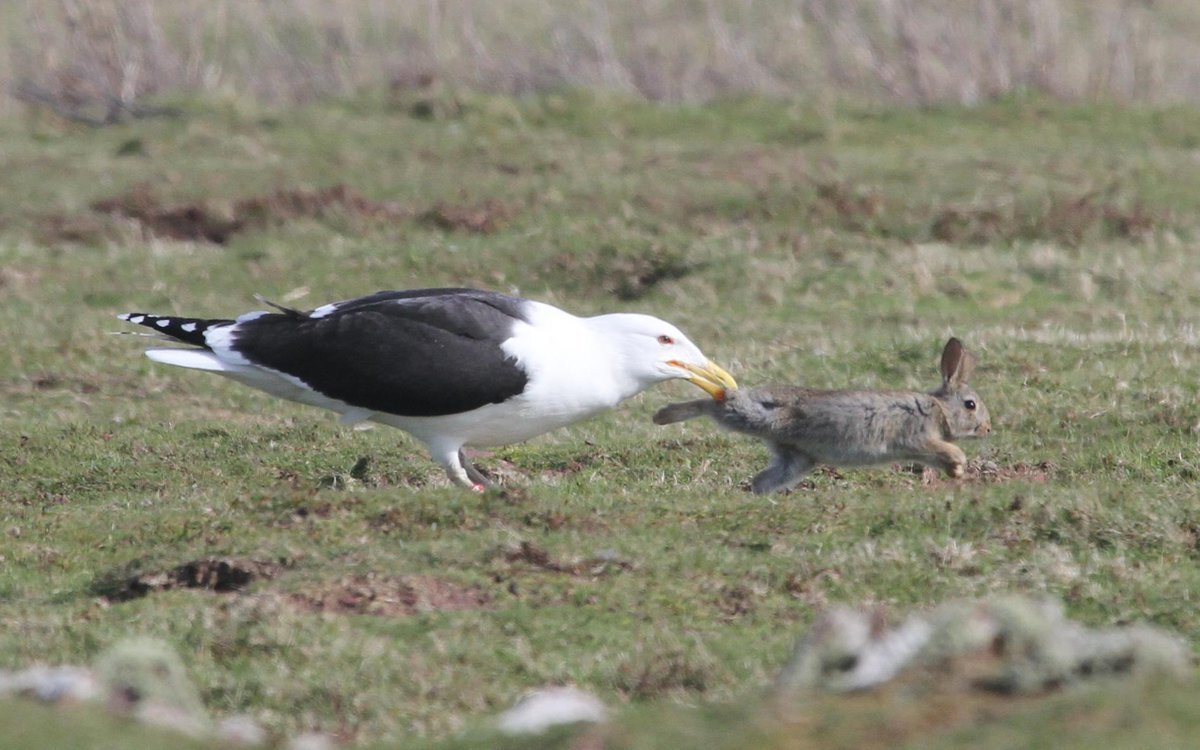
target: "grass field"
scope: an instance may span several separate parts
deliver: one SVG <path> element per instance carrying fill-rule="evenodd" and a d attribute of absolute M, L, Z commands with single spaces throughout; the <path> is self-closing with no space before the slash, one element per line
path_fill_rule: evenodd
<path fill-rule="evenodd" d="M 160 636 L 185 655 L 206 705 L 217 715 L 248 712 L 282 735 L 317 728 L 358 743 L 439 742 L 506 708 L 526 688 L 572 682 L 631 712 L 624 747 L 663 746 L 724 728 L 730 748 L 777 731 L 745 707 L 772 680 L 814 612 L 829 602 L 876 602 L 897 609 L 1007 591 L 1053 594 L 1091 626 L 1146 620 L 1197 641 L 1200 538 L 1200 265 L 1196 260 L 1200 110 L 1074 107 L 1016 98 L 973 109 L 814 108 L 752 99 L 670 107 L 576 94 L 519 99 L 403 91 L 281 112 L 223 101 L 181 103 L 182 116 L 93 130 L 43 116 L 0 121 L 0 567 L 0 668 L 85 661 L 129 633 Z M 964 482 L 927 481 L 902 467 L 820 472 L 789 496 L 752 497 L 745 483 L 767 460 L 760 445 L 700 422 L 657 428 L 649 420 L 656 407 L 699 393 L 682 383 L 660 386 L 600 418 L 479 459 L 505 486 L 481 497 L 452 488 L 416 444 L 394 430 L 350 431 L 325 413 L 274 400 L 224 380 L 150 364 L 112 315 L 130 310 L 222 317 L 255 308 L 254 293 L 302 308 L 379 289 L 466 284 L 522 294 L 582 313 L 622 310 L 655 313 L 676 323 L 745 385 L 787 381 L 821 387 L 935 387 L 939 348 L 954 333 L 981 357 L 973 384 L 991 408 L 994 436 L 963 447 L 974 461 Z M 957 726 L 931 722 L 899 737 L 918 746 L 1054 744 L 1065 731 L 1083 747 L 1111 727 L 1114 746 L 1178 743 L 1200 730 L 1196 686 L 1048 701 Z M 209 558 L 231 558 L 260 577 L 239 594 L 176 587 L 135 597 L 130 580 Z M 865 745 L 807 723 L 795 736 L 847 747 Z M 817 705 L 813 712 L 852 719 L 873 708 Z M 28 745 L 56 743 L 50 720 Z"/>

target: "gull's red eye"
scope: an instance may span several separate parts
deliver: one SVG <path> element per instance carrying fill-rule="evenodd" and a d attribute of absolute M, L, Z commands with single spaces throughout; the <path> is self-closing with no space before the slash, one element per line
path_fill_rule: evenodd
<path fill-rule="evenodd" d="M 675 343 L 674 339 L 668 335 L 658 335 L 657 340 L 660 344 L 667 345 L 671 345 Z"/>

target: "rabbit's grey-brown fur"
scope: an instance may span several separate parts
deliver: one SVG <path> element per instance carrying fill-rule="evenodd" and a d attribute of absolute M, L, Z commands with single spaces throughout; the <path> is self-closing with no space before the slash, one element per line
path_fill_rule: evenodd
<path fill-rule="evenodd" d="M 852 466 L 894 461 L 915 461 L 944 470 L 950 477 L 962 476 L 966 457 L 953 439 L 984 436 L 992 430 L 988 410 L 966 382 L 974 367 L 974 359 L 954 337 L 944 347 L 941 363 L 942 385 L 930 394 L 913 391 L 821 390 L 790 386 L 771 386 L 730 390 L 723 401 L 701 400 L 664 406 L 654 417 L 656 424 L 667 424 L 707 415 L 728 429 L 763 439 L 774 454 L 771 463 L 751 481 L 754 493 L 766 493 L 791 487 L 817 464 Z"/>

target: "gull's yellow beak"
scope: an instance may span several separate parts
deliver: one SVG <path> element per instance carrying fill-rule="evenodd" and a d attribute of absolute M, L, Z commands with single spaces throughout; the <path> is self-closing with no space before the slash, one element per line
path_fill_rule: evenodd
<path fill-rule="evenodd" d="M 693 375 L 686 380 L 707 392 L 715 401 L 724 401 L 727 389 L 737 389 L 737 384 L 733 377 L 725 370 L 711 361 L 707 361 L 703 366 L 699 366 L 677 360 L 672 360 L 668 364 L 681 368 Z"/>

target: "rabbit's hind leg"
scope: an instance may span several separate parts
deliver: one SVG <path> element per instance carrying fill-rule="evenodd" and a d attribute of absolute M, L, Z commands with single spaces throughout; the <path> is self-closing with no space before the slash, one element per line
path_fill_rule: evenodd
<path fill-rule="evenodd" d="M 923 463 L 942 469 L 949 476 L 953 478 L 960 478 L 964 474 L 966 459 L 964 452 L 955 444 L 941 440 L 932 440 L 925 447 L 927 455 L 921 459 Z"/>
<path fill-rule="evenodd" d="M 787 489 L 795 485 L 816 463 L 806 455 L 777 444 L 770 444 L 773 457 L 768 467 L 754 477 L 751 483 L 752 491 L 756 494 L 764 494 Z"/>

